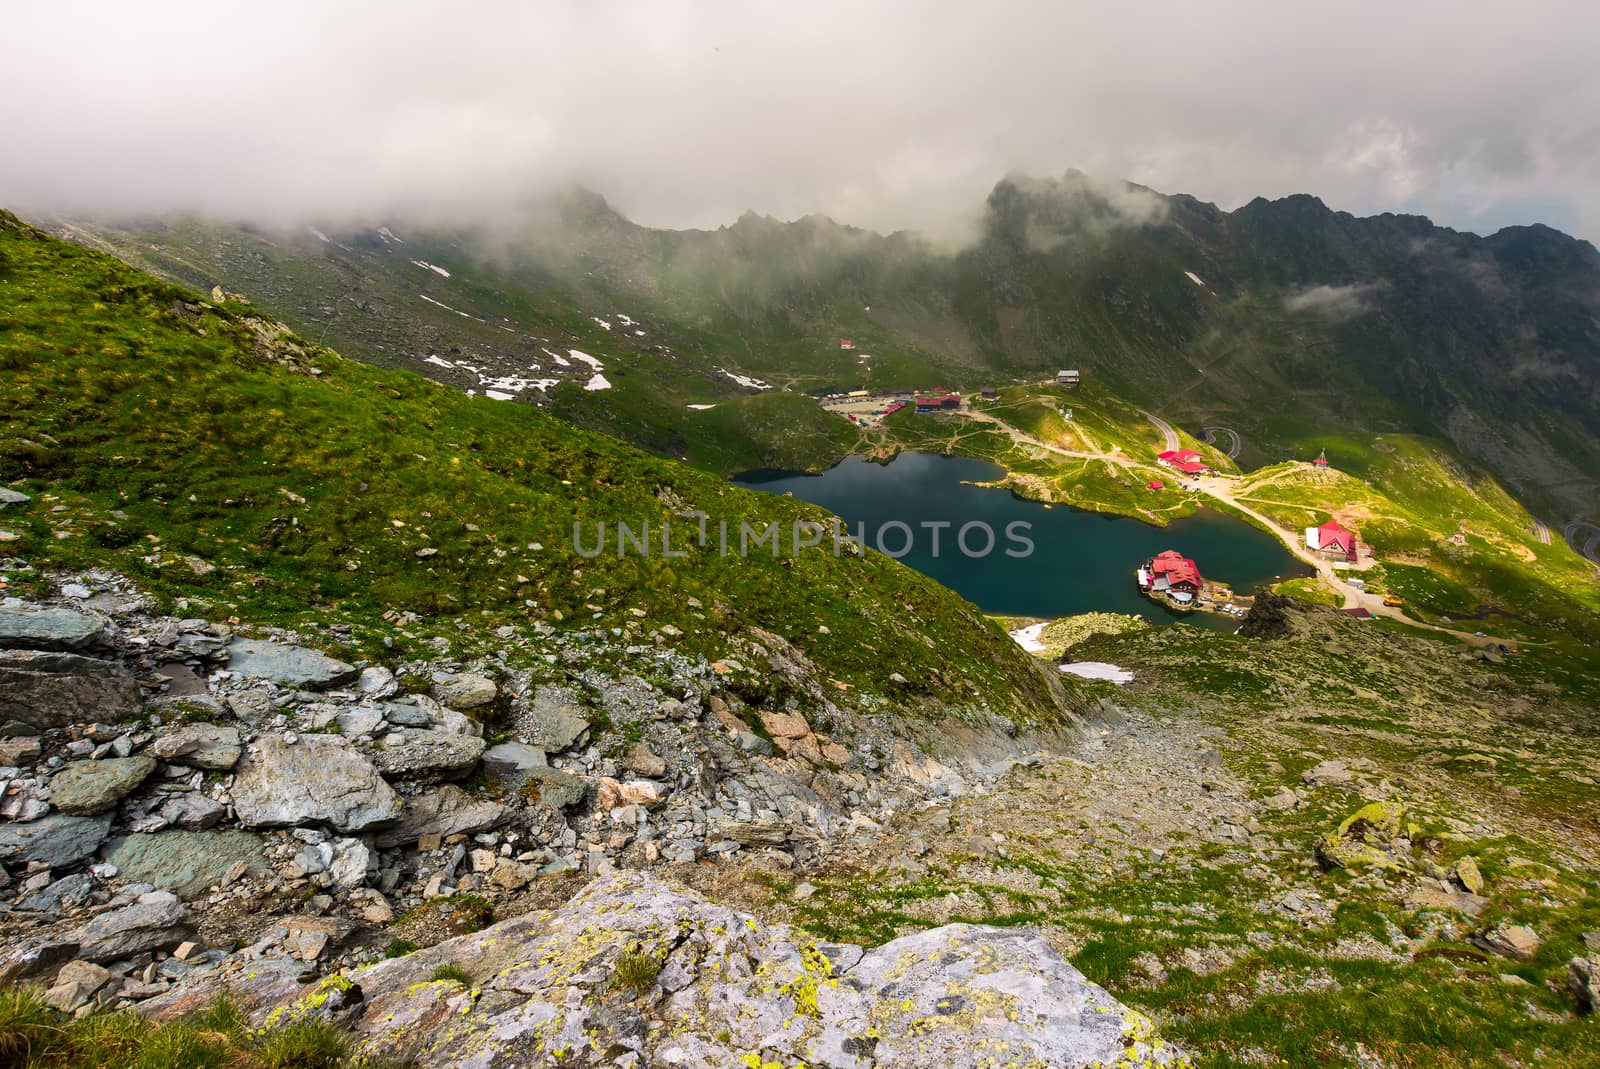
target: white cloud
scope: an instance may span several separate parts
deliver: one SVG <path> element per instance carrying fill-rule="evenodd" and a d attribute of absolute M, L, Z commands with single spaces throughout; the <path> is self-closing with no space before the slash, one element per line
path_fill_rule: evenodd
<path fill-rule="evenodd" d="M 1600 7 L 1540 0 L 1515 5 L 1419 0 L 1398 17 L 1393 4 L 1361 0 L 1315 7 L 1260 1 L 1144 7 L 1008 0 L 977 6 L 952 0 L 889 0 L 876 4 L 661 0 L 650 4 L 487 2 L 466 6 L 387 0 L 120 4 L 62 0 L 8 10 L 0 78 L 0 202 L 29 210 L 128 213 L 196 209 L 269 221 L 479 215 L 571 181 L 596 187 L 629 215 L 657 225 L 720 225 L 748 209 L 789 219 L 815 210 L 873 228 L 946 227 L 975 211 L 1003 173 L 1059 174 L 1071 167 L 1236 206 L 1254 196 L 1314 192 L 1342 210 L 1424 210 L 1458 226 L 1533 220 L 1600 230 L 1600 65 L 1593 62 Z"/>
<path fill-rule="evenodd" d="M 1367 310 L 1369 298 L 1380 288 L 1380 283 L 1361 283 L 1346 285 L 1313 285 L 1297 291 L 1285 297 L 1284 305 L 1287 310 L 1308 313 L 1332 320 L 1340 320 L 1350 318 Z"/>

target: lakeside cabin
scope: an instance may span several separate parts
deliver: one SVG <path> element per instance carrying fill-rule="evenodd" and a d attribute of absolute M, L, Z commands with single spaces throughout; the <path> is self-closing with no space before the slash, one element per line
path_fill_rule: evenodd
<path fill-rule="evenodd" d="M 915 410 L 919 413 L 945 411 L 959 409 L 962 401 L 961 396 L 954 394 L 919 397 L 915 399 Z"/>
<path fill-rule="evenodd" d="M 1057 385 L 1070 389 L 1074 389 L 1079 386 L 1081 377 L 1079 370 L 1070 370 L 1065 369 L 1057 371 Z"/>
<path fill-rule="evenodd" d="M 1187 475 L 1207 474 L 1211 471 L 1199 452 L 1192 450 L 1168 450 L 1157 455 L 1158 463 Z"/>
<path fill-rule="evenodd" d="M 1305 546 L 1327 560 L 1353 562 L 1358 561 L 1359 543 L 1355 533 L 1345 528 L 1333 519 L 1317 527 L 1305 528 Z"/>
<path fill-rule="evenodd" d="M 1191 607 L 1203 588 L 1204 582 L 1196 563 L 1175 550 L 1168 550 L 1155 555 L 1135 572 L 1140 590 L 1148 596 L 1163 597 L 1180 606 Z"/>

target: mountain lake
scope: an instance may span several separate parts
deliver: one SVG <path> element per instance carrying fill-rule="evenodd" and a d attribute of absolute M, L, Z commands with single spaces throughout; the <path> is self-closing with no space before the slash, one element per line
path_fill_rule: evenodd
<path fill-rule="evenodd" d="M 1001 467 L 979 459 L 908 452 L 885 465 L 852 456 L 820 476 L 757 470 L 734 477 L 735 484 L 813 502 L 839 515 L 852 535 L 864 524 L 867 545 L 897 554 L 909 547 L 900 560 L 961 594 L 989 614 L 1051 618 L 1094 611 L 1141 615 L 1157 623 L 1180 620 L 1221 630 L 1235 630 L 1238 620 L 1219 613 L 1178 613 L 1138 593 L 1134 572 L 1144 561 L 1162 550 L 1175 549 L 1194 559 L 1204 577 L 1228 583 L 1238 593 L 1313 572 L 1271 535 L 1230 516 L 1207 510 L 1158 528 L 1131 518 L 1024 500 L 1005 490 L 971 485 L 1003 477 Z M 984 555 L 968 556 L 957 543 L 958 529 L 977 520 L 994 532 L 994 549 Z M 1030 525 L 1019 533 L 1034 544 L 1027 556 L 1008 556 L 1006 550 L 1024 551 L 1026 544 L 1007 535 L 1008 525 L 1019 522 Z M 966 547 L 981 555 L 988 536 L 979 528 L 968 532 Z M 940 524 L 937 553 L 929 524 Z"/>

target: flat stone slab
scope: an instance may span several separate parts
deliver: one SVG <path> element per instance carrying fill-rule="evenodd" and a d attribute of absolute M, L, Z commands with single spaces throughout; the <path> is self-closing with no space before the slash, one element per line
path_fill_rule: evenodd
<path fill-rule="evenodd" d="M 76 934 L 79 944 L 78 955 L 81 959 L 98 962 L 111 961 L 149 951 L 171 948 L 192 937 L 194 929 L 189 923 L 187 911 L 172 893 L 155 891 L 143 895 L 135 904 L 95 916 Z"/>
<path fill-rule="evenodd" d="M 150 747 L 150 752 L 171 763 L 213 771 L 225 771 L 234 767 L 241 755 L 240 732 L 236 726 L 198 723 L 180 726 L 161 735 Z"/>
<path fill-rule="evenodd" d="M 0 648 L 63 651 L 77 650 L 87 646 L 104 636 L 105 620 L 99 615 L 64 607 L 35 609 L 0 609 Z"/>
<path fill-rule="evenodd" d="M 351 681 L 359 676 L 359 670 L 351 665 L 307 648 L 259 640 L 240 638 L 228 645 L 229 657 L 227 668 L 240 676 L 266 678 L 288 685 L 313 689 L 322 689 Z"/>
<path fill-rule="evenodd" d="M 0 507 L 11 505 L 20 505 L 29 503 L 32 499 L 29 495 L 4 487 L 0 487 Z"/>
<path fill-rule="evenodd" d="M 425 835 L 448 835 L 483 831 L 498 825 L 508 817 L 510 812 L 505 806 L 491 800 L 475 798 L 460 788 L 452 785 L 447 785 L 406 800 L 403 813 L 398 823 L 375 833 L 373 843 L 381 849 L 413 843 Z"/>
<path fill-rule="evenodd" d="M 233 801 L 240 824 L 253 827 L 288 826 L 327 823 L 343 832 L 353 832 L 395 821 L 402 813 L 402 801 L 367 758 L 352 748 L 344 738 L 332 735 L 303 735 L 292 743 L 283 735 L 265 735 L 248 745 L 235 771 Z"/>
<path fill-rule="evenodd" d="M 242 831 L 180 831 L 169 830 L 151 834 L 133 834 L 112 839 L 105 844 L 103 860 L 118 867 L 120 878 L 149 884 L 185 899 L 203 894 L 212 886 L 220 883 L 235 863 L 244 862 L 254 871 L 265 871 L 266 863 L 261 836 Z"/>
<path fill-rule="evenodd" d="M 0 721 L 18 720 L 41 731 L 94 722 L 113 723 L 143 710 L 137 681 L 130 671 L 114 662 L 69 653 L 32 650 L 0 650 Z"/>
<path fill-rule="evenodd" d="M 155 771 L 159 764 L 153 757 L 140 756 L 68 763 L 49 780 L 51 806 L 65 813 L 81 816 L 89 816 L 109 810 L 134 790 Z"/>
<path fill-rule="evenodd" d="M 400 729 L 387 733 L 368 755 L 380 771 L 387 775 L 417 775 L 433 774 L 458 777 L 474 768 L 485 751 L 485 742 L 480 738 L 432 730 Z"/>
<path fill-rule="evenodd" d="M 86 817 L 54 813 L 28 823 L 0 823 L 0 861 L 23 864 L 36 863 L 54 868 L 68 866 L 93 856 L 108 835 L 111 823 L 110 814 Z"/>

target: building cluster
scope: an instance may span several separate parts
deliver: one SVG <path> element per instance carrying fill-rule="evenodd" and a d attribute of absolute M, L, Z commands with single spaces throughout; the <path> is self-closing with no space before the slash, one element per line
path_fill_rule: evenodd
<path fill-rule="evenodd" d="M 1204 461 L 1201 454 L 1193 450 L 1181 449 L 1164 451 L 1157 456 L 1158 463 L 1187 475 L 1207 474 L 1212 470 Z"/>
<path fill-rule="evenodd" d="M 1179 605 L 1190 606 L 1203 588 L 1204 582 L 1196 563 L 1175 550 L 1166 550 L 1152 557 L 1135 573 L 1141 591 L 1152 596 L 1162 596 Z"/>
<path fill-rule="evenodd" d="M 1333 519 L 1319 526 L 1305 528 L 1305 546 L 1327 560 L 1351 562 L 1357 561 L 1359 553 L 1359 542 L 1355 533 L 1345 528 Z"/>

